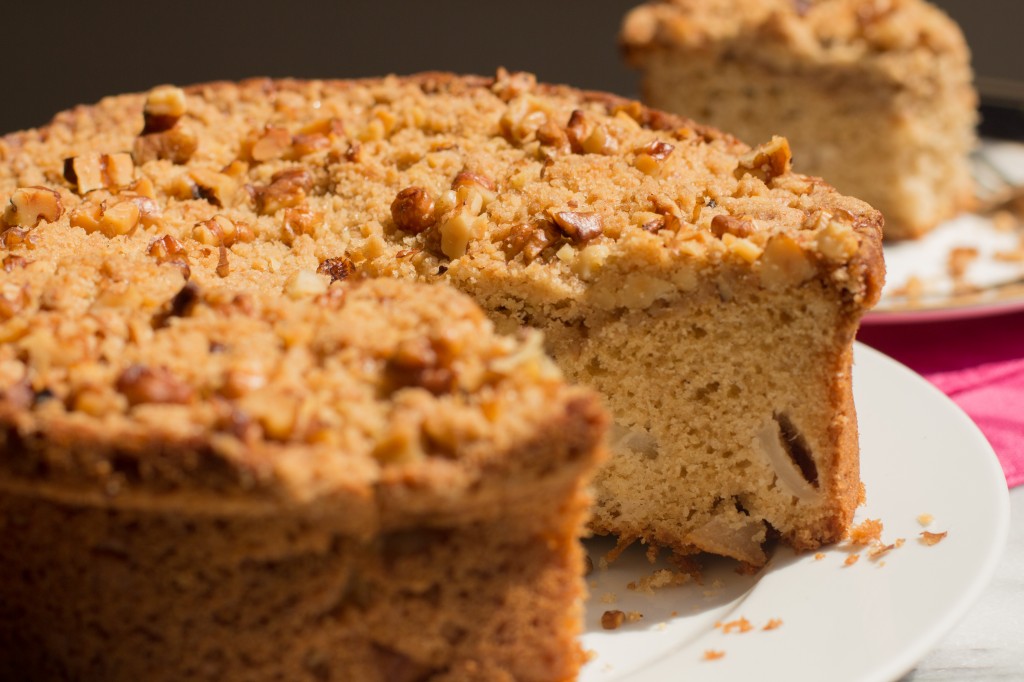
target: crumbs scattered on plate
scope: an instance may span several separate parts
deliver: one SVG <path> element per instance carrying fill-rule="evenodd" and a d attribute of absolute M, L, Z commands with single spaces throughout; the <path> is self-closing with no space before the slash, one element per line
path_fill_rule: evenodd
<path fill-rule="evenodd" d="M 920 525 L 926 527 L 930 525 L 934 520 L 934 518 L 931 514 L 923 513 L 917 516 L 917 520 Z"/>
<path fill-rule="evenodd" d="M 703 656 L 703 660 L 707 661 L 711 661 L 720 659 L 725 656 L 725 652 L 720 650 L 713 650 L 709 649 L 704 651 Z"/>
<path fill-rule="evenodd" d="M 949 531 L 944 531 L 940 533 L 934 533 L 927 531 L 923 531 L 919 534 L 921 543 L 928 546 L 932 546 L 937 544 L 943 540 L 947 535 Z"/>

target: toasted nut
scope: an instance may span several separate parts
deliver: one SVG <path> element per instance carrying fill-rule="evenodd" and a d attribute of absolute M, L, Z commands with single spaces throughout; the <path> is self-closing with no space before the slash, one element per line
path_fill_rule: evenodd
<path fill-rule="evenodd" d="M 99 220 L 98 227 L 101 232 L 108 237 L 114 237 L 128 234 L 135 230 L 139 222 L 140 216 L 140 209 L 133 201 L 121 201 L 103 210 Z"/>
<path fill-rule="evenodd" d="M 145 227 L 159 226 L 162 225 L 162 213 L 160 208 L 155 200 L 145 196 L 137 195 L 118 195 L 123 197 L 123 201 L 130 202 L 136 205 L 139 210 L 139 223 Z"/>
<path fill-rule="evenodd" d="M 535 91 L 536 86 L 536 77 L 532 74 L 524 72 L 509 72 L 503 67 L 498 67 L 496 77 L 491 89 L 499 98 L 506 102 L 521 95 Z"/>
<path fill-rule="evenodd" d="M 656 140 L 638 149 L 632 165 L 647 175 L 655 175 L 659 173 L 664 159 L 668 157 L 674 149 L 673 145 L 657 140 Z"/>
<path fill-rule="evenodd" d="M 637 150 L 640 153 L 644 153 L 661 162 L 670 155 L 674 150 L 674 145 L 668 143 L 660 140 L 655 140 Z"/>
<path fill-rule="evenodd" d="M 464 211 L 459 211 L 453 215 L 442 224 L 439 229 L 441 240 L 440 248 L 443 254 L 451 259 L 459 258 L 466 254 L 470 240 L 482 232 L 481 226 L 477 223 L 478 218 Z"/>
<path fill-rule="evenodd" d="M 177 125 L 170 129 L 160 132 L 141 135 L 135 139 L 133 150 L 133 156 L 136 163 L 141 164 L 156 160 L 168 160 L 176 164 L 184 164 L 189 160 L 198 148 L 199 141 L 195 134 L 181 125 Z"/>
<path fill-rule="evenodd" d="M 290 246 L 299 235 L 315 235 L 317 229 L 323 222 L 325 214 L 312 210 L 308 205 L 285 209 L 282 227 L 282 241 Z"/>
<path fill-rule="evenodd" d="M 522 145 L 535 140 L 537 131 L 550 119 L 550 110 L 546 103 L 529 94 L 524 94 L 510 100 L 505 112 L 499 121 L 499 128 L 503 136 L 511 143 L 518 145 Z"/>
<path fill-rule="evenodd" d="M 229 206 L 233 204 L 232 200 L 239 186 L 238 181 L 227 174 L 207 169 L 198 168 L 189 171 L 189 176 L 195 183 L 199 191 L 200 197 L 219 207 Z"/>
<path fill-rule="evenodd" d="M 524 264 L 529 264 L 541 254 L 544 249 L 558 241 L 559 235 L 553 224 L 548 221 L 536 221 L 530 224 L 519 224 L 514 226 L 505 240 L 503 247 L 509 260 L 514 258 L 521 253 Z"/>
<path fill-rule="evenodd" d="M 290 150 L 292 142 L 291 135 L 287 129 L 279 127 L 267 126 L 254 142 L 250 150 L 250 155 L 253 161 L 260 162 L 283 158 Z"/>
<path fill-rule="evenodd" d="M 321 134 L 298 134 L 293 137 L 289 157 L 294 158 L 299 158 L 328 149 L 331 145 L 331 140 L 327 135 Z"/>
<path fill-rule="evenodd" d="M 587 242 L 603 234 L 603 222 L 600 215 L 595 213 L 568 211 L 549 211 L 549 215 L 561 231 L 576 244 Z"/>
<path fill-rule="evenodd" d="M 331 138 L 343 137 L 347 133 L 344 124 L 340 119 L 333 117 L 318 119 L 300 128 L 297 135 L 322 135 Z"/>
<path fill-rule="evenodd" d="M 767 184 L 774 178 L 790 171 L 792 156 L 788 140 L 782 137 L 774 136 L 770 141 L 757 147 L 742 157 L 734 174 L 738 180 L 746 174 L 750 174 L 760 179 Z"/>
<path fill-rule="evenodd" d="M 23 244 L 27 244 L 33 246 L 36 238 L 36 234 L 31 228 L 25 227 L 15 226 L 0 232 L 0 247 L 11 249 Z"/>
<path fill-rule="evenodd" d="M 185 252 L 183 244 L 177 239 L 171 235 L 166 234 L 155 239 L 151 242 L 148 250 L 148 254 L 155 257 L 158 261 L 162 261 L 174 255 L 177 255 Z"/>
<path fill-rule="evenodd" d="M 560 149 L 569 148 L 569 139 L 564 130 L 553 121 L 547 120 L 536 130 L 536 139 L 543 145 Z"/>
<path fill-rule="evenodd" d="M 172 128 L 186 112 L 187 108 L 185 92 L 179 88 L 168 85 L 162 85 L 154 88 L 148 93 L 143 111 L 144 121 L 143 135 L 163 132 Z"/>
<path fill-rule="evenodd" d="M 300 168 L 278 171 L 271 178 L 271 183 L 266 186 L 251 188 L 258 212 L 265 215 L 273 215 L 279 210 L 300 205 L 306 198 L 313 185 L 313 178 L 309 171 Z"/>
<path fill-rule="evenodd" d="M 618 150 L 619 146 L 618 140 L 611 134 L 606 126 L 598 124 L 594 126 L 591 132 L 581 143 L 582 150 L 586 153 L 608 155 L 613 154 Z"/>
<path fill-rule="evenodd" d="M 103 211 L 103 205 L 85 202 L 71 210 L 69 217 L 70 226 L 79 227 L 90 233 L 101 230 L 99 224 Z"/>
<path fill-rule="evenodd" d="M 425 189 L 413 186 L 400 191 L 391 205 L 391 214 L 397 229 L 414 234 L 419 234 L 436 223 L 436 218 L 434 212 L 434 202 Z"/>
<path fill-rule="evenodd" d="M 124 152 L 112 154 L 91 153 L 65 159 L 63 173 L 66 180 L 75 186 L 80 195 L 97 189 L 122 187 L 132 184 L 134 180 L 134 163 L 130 154 Z"/>
<path fill-rule="evenodd" d="M 115 383 L 116 390 L 125 396 L 131 406 L 148 403 L 183 404 L 190 403 L 194 396 L 194 389 L 163 367 L 152 368 L 136 364 L 130 366 L 120 374 Z"/>
<path fill-rule="evenodd" d="M 326 275 L 330 277 L 331 282 L 344 280 L 353 274 L 356 270 L 354 263 L 346 256 L 327 259 L 321 262 L 317 269 L 317 274 Z"/>
<path fill-rule="evenodd" d="M 251 242 L 254 238 L 252 231 L 245 223 L 237 223 L 222 215 L 218 214 L 209 220 L 200 222 L 194 225 L 192 233 L 193 238 L 206 245 L 217 246 L 221 245 L 228 246 L 241 242 Z"/>
<path fill-rule="evenodd" d="M 573 152 L 578 153 L 583 153 L 583 142 L 589 137 L 590 129 L 586 116 L 582 110 L 576 109 L 571 114 L 566 126 L 565 131 Z"/>
<path fill-rule="evenodd" d="M 713 216 L 711 223 L 711 230 L 714 235 L 720 239 L 726 234 L 730 234 L 734 236 L 743 238 L 748 237 L 754 232 L 754 223 L 748 218 L 744 217 L 740 217 L 724 214 Z"/>
<path fill-rule="evenodd" d="M 42 220 L 48 222 L 53 222 L 59 219 L 63 214 L 64 210 L 60 196 L 57 191 L 41 186 L 19 188 L 15 190 L 3 215 L 3 221 L 7 226 L 34 227 Z"/>
<path fill-rule="evenodd" d="M 153 256 L 161 263 L 166 262 L 172 258 L 179 257 L 186 254 L 185 246 L 180 241 L 168 233 L 152 241 L 148 250 L 149 255 Z"/>
<path fill-rule="evenodd" d="M 452 190 L 457 190 L 464 186 L 471 187 L 481 188 L 493 193 L 496 188 L 494 182 L 485 176 L 475 173 L 464 171 L 455 176 L 451 186 Z"/>

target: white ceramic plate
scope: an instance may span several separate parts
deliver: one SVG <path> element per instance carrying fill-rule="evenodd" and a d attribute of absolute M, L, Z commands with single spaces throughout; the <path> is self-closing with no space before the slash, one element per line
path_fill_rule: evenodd
<path fill-rule="evenodd" d="M 967 213 L 948 221 L 916 240 L 888 243 L 883 246 L 887 270 L 886 282 L 879 304 L 865 318 L 866 323 L 909 323 L 977 317 L 1024 310 L 1024 221 L 1021 216 L 1004 211 L 1002 216 Z M 986 185 L 1001 183 L 1006 188 L 1024 188 L 1024 143 L 988 140 L 977 150 L 973 159 L 975 177 L 982 195 Z M 962 273 L 954 279 L 950 270 L 951 253 L 964 249 L 973 249 L 973 255 L 967 257 Z M 1007 190 L 1003 196 L 1010 196 L 1014 192 Z"/>
<path fill-rule="evenodd" d="M 905 544 L 874 561 L 861 549 L 858 563 L 843 565 L 854 550 L 845 544 L 824 550 L 822 558 L 780 549 L 758 576 L 737 575 L 734 563 L 722 561 L 705 566 L 703 583 L 661 588 L 650 594 L 627 590 L 627 584 L 654 571 L 640 547 L 632 547 L 608 568 L 592 572 L 584 646 L 594 652 L 581 677 L 581 682 L 700 680 L 784 679 L 793 682 L 894 680 L 912 668 L 959 619 L 989 581 L 1006 541 L 1009 521 L 1008 490 L 995 455 L 977 428 L 951 401 L 910 370 L 868 347 L 857 345 L 854 385 L 859 414 L 863 478 L 867 491 L 867 504 L 858 511 L 857 520 L 881 519 L 886 543 L 905 537 Z M 643 619 L 610 632 L 601 628 L 601 613 L 612 609 L 643 614 Z M 949 533 L 942 542 L 928 547 L 919 541 L 919 514 L 933 515 L 928 531 Z M 749 631 L 725 633 L 714 625 L 743 617 L 755 628 Z M 595 563 L 613 544 L 604 539 L 589 540 L 588 550 Z M 783 623 L 771 631 L 761 629 L 773 618 Z M 706 651 L 724 652 L 720 659 L 704 660 Z"/>

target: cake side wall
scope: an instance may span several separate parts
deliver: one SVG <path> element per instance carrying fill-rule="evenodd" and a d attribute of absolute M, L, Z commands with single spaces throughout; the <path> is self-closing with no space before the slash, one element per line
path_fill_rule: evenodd
<path fill-rule="evenodd" d="M 804 550 L 840 539 L 851 518 L 850 486 L 858 487 L 856 426 L 849 381 L 850 350 L 856 319 L 817 279 L 791 291 L 771 292 L 740 281 L 723 301 L 723 289 L 707 289 L 675 304 L 616 315 L 593 315 L 601 321 L 572 328 L 532 319 L 546 330 L 551 352 L 568 376 L 600 390 L 614 416 L 611 460 L 596 478 L 597 504 L 592 524 L 596 531 L 640 539 L 684 553 L 703 550 L 723 553 L 756 564 L 765 561 L 759 550 L 770 524 L 788 543 Z M 792 447 L 781 439 L 800 441 Z"/>
<path fill-rule="evenodd" d="M 752 59 L 728 58 L 712 53 L 689 53 L 665 50 L 648 54 L 644 62 L 643 90 L 645 100 L 651 105 L 701 120 L 734 134 L 753 145 L 777 135 L 787 136 L 793 149 L 795 170 L 823 178 L 843 192 L 862 199 L 882 211 L 886 218 L 886 238 L 912 238 L 969 206 L 974 195 L 967 157 L 974 144 L 975 103 L 968 70 L 958 59 L 936 57 L 935 77 L 922 91 L 906 89 L 899 81 L 886 80 L 849 65 L 845 67 L 810 66 L 790 73 Z"/>
<path fill-rule="evenodd" d="M 0 517 L 5 539 L 0 551 L 0 675 L 3 679 L 204 680 L 383 680 L 559 679 L 573 677 L 582 659 L 574 638 L 580 629 L 582 552 L 577 541 L 590 498 L 583 493 L 579 465 L 570 465 L 493 506 L 488 518 L 433 524 L 413 517 L 370 538 L 353 537 L 345 526 L 345 507 L 312 515 L 297 509 L 270 515 L 193 514 L 177 511 L 70 505 L 21 494 L 0 493 Z"/>

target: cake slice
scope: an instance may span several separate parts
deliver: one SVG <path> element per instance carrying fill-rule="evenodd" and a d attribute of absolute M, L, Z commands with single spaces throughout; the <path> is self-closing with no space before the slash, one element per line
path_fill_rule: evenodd
<path fill-rule="evenodd" d="M 88 298 L 76 295 L 69 267 L 29 263 L 44 238 L 67 257 L 99 247 L 112 253 L 88 289 L 132 308 L 136 298 L 165 305 L 174 292 L 168 287 L 156 297 L 124 284 L 121 261 L 131 257 L 179 285 L 202 275 L 201 285 L 241 291 L 320 291 L 334 278 L 389 278 L 450 284 L 474 298 L 502 331 L 531 326 L 544 331 L 545 346 L 567 377 L 597 389 L 614 415 L 611 460 L 596 477 L 593 530 L 664 547 L 680 555 L 707 551 L 762 565 L 771 538 L 805 550 L 841 538 L 861 497 L 856 422 L 850 383 L 851 347 L 860 317 L 877 300 L 882 280 L 881 215 L 862 201 L 841 195 L 820 180 L 791 172 L 788 143 L 773 137 L 754 149 L 719 131 L 615 97 L 536 83 L 532 76 L 501 71 L 494 79 L 433 74 L 362 81 L 246 81 L 114 97 L 59 115 L 48 128 L 5 138 L 0 192 L 11 199 L 4 257 L 54 274 L 48 287 L 6 288 L 13 314 L 3 327 L 7 339 L 30 339 L 14 358 L 46 348 L 22 331 L 38 310 L 89 311 Z M 46 191 L 60 198 L 45 207 Z"/>
<path fill-rule="evenodd" d="M 959 27 L 939 9 L 921 0 L 657 0 L 636 7 L 624 20 L 621 38 L 627 61 L 641 71 L 643 96 L 649 104 L 715 125 L 749 141 L 762 141 L 777 133 L 790 139 L 798 171 L 823 177 L 841 191 L 860 197 L 884 213 L 887 239 L 916 238 L 971 204 L 973 194 L 968 155 L 974 145 L 977 97 L 973 89 L 969 51 Z"/>
<path fill-rule="evenodd" d="M 161 262 L 150 253 L 175 242 L 145 231 L 114 239 L 68 227 L 68 213 L 8 228 L 5 234 L 0 366 L 0 678 L 12 680 L 537 680 L 572 679 L 581 666 L 582 558 L 579 540 L 590 499 L 584 488 L 603 449 L 605 417 L 591 391 L 567 387 L 532 332 L 517 339 L 497 335 L 477 305 L 448 287 L 389 280 L 343 281 L 344 261 L 331 261 L 320 276 L 285 258 L 278 273 L 253 271 L 254 260 L 232 252 L 232 274 L 221 277 L 196 241 L 183 241 L 193 258 Z"/>

